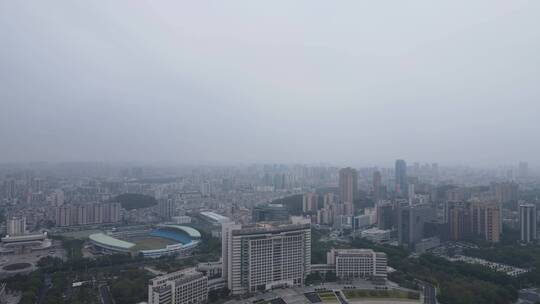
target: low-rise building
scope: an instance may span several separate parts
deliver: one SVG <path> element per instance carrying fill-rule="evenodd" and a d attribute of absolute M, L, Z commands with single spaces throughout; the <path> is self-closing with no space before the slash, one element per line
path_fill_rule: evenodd
<path fill-rule="evenodd" d="M 205 303 L 208 298 L 208 280 L 206 276 L 192 268 L 184 270 L 171 273 L 151 279 L 148 286 L 148 304 L 192 304 Z"/>
<path fill-rule="evenodd" d="M 366 278 L 378 279 L 383 278 L 385 279 L 387 275 L 387 257 L 385 253 L 380 252 L 376 252 L 370 249 L 333 249 L 327 253 L 327 265 L 335 265 L 335 272 L 337 277 L 341 279 Z"/>

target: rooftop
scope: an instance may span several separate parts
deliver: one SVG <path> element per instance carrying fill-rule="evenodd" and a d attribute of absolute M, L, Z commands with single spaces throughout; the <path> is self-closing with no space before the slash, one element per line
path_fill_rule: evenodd
<path fill-rule="evenodd" d="M 125 241 L 117 239 L 103 233 L 97 233 L 89 236 L 89 239 L 94 242 L 114 247 L 116 247 L 128 250 L 135 246 L 135 244 Z"/>

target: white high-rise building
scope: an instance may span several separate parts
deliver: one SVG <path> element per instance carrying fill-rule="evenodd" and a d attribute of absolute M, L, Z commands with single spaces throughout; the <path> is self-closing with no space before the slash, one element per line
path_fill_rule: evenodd
<path fill-rule="evenodd" d="M 376 252 L 370 249 L 333 249 L 327 253 L 327 265 L 335 265 L 335 272 L 337 277 L 341 279 L 362 278 L 386 278 L 387 274 L 387 257 L 385 253 L 380 252 Z"/>
<path fill-rule="evenodd" d="M 7 220 L 7 234 L 10 236 L 17 236 L 26 234 L 26 218 L 24 217 L 14 217 Z"/>
<path fill-rule="evenodd" d="M 223 224 L 222 238 L 223 258 L 223 276 L 227 281 L 227 285 L 232 294 L 236 295 L 255 292 L 259 290 L 266 290 L 280 286 L 303 286 L 306 275 L 310 273 L 311 265 L 311 235 L 310 220 L 302 217 L 292 217 L 289 224 L 260 224 L 250 227 L 245 227 L 231 223 Z"/>
<path fill-rule="evenodd" d="M 536 206 L 533 204 L 520 204 L 519 209 L 520 228 L 521 234 L 521 242 L 527 243 L 534 242 L 537 238 L 537 217 Z"/>
<path fill-rule="evenodd" d="M 151 279 L 148 286 L 148 304 L 194 304 L 205 303 L 208 298 L 208 278 L 193 268 L 189 268 L 171 273 Z"/>

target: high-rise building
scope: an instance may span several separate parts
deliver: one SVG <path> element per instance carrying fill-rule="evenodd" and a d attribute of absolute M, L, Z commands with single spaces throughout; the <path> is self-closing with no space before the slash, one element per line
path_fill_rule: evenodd
<path fill-rule="evenodd" d="M 172 199 L 163 199 L 159 200 L 158 205 L 159 215 L 163 218 L 167 219 L 171 219 L 175 214 L 176 209 L 174 200 Z"/>
<path fill-rule="evenodd" d="M 10 236 L 17 236 L 26 234 L 26 217 L 14 217 L 7 220 L 7 234 Z"/>
<path fill-rule="evenodd" d="M 382 177 L 380 171 L 375 171 L 373 174 L 373 200 L 376 205 L 381 199 L 382 181 Z"/>
<path fill-rule="evenodd" d="M 302 286 L 307 275 L 311 268 L 311 237 L 310 220 L 299 217 L 291 217 L 290 223 L 284 224 L 261 224 L 250 227 L 244 227 L 230 223 L 222 225 L 223 272 L 223 276 L 227 281 L 227 286 L 233 295 L 237 295 L 259 291 L 281 286 Z"/>
<path fill-rule="evenodd" d="M 394 225 L 393 218 L 394 218 L 394 214 L 393 205 L 389 202 L 380 202 L 377 206 L 377 226 L 379 229 L 386 230 L 392 229 Z"/>
<path fill-rule="evenodd" d="M 399 207 L 398 216 L 398 241 L 399 245 L 408 247 L 413 250 L 417 242 L 424 238 L 424 229 L 425 223 L 433 221 L 436 217 L 436 213 L 435 209 L 428 205 L 415 205 L 413 206 Z"/>
<path fill-rule="evenodd" d="M 208 278 L 200 272 L 197 271 L 193 268 L 189 268 L 164 275 L 151 279 L 148 286 L 148 304 L 199 304 L 206 303 L 208 298 Z"/>
<path fill-rule="evenodd" d="M 528 163 L 526 162 L 521 162 L 519 163 L 518 172 L 518 177 L 521 178 L 527 178 L 528 176 Z"/>
<path fill-rule="evenodd" d="M 303 196 L 303 205 L 302 203 L 304 213 L 315 212 L 317 212 L 318 208 L 318 195 L 310 192 L 311 193 L 305 193 Z"/>
<path fill-rule="evenodd" d="M 500 240 L 501 228 L 502 225 L 501 220 L 501 212 L 499 204 L 486 202 L 475 202 L 471 204 L 471 211 L 470 211 L 472 220 L 471 225 L 473 235 L 474 234 L 482 236 L 486 241 L 493 242 L 497 242 Z"/>
<path fill-rule="evenodd" d="M 56 226 L 63 227 L 69 226 L 72 225 L 72 206 L 68 205 L 62 205 L 64 206 L 60 206 L 55 209 L 55 218 Z"/>
<path fill-rule="evenodd" d="M 502 183 L 494 184 L 496 200 L 499 203 L 517 202 L 518 198 L 519 185 L 517 183 L 513 182 L 506 182 Z"/>
<path fill-rule="evenodd" d="M 265 203 L 267 204 L 262 204 L 254 207 L 252 213 L 252 222 L 262 222 L 283 221 L 287 221 L 289 217 L 289 213 L 286 208 L 283 204 L 277 204 Z"/>
<path fill-rule="evenodd" d="M 335 272 L 337 277 L 341 279 L 367 278 L 372 279 L 377 278 L 382 279 L 386 279 L 387 273 L 387 257 L 385 253 L 380 252 L 376 252 L 370 249 L 333 249 L 327 253 L 327 265 L 335 265 Z"/>
<path fill-rule="evenodd" d="M 11 199 L 13 199 L 17 197 L 17 191 L 16 180 L 14 179 L 9 179 L 5 181 L 4 182 L 4 190 L 6 198 Z"/>
<path fill-rule="evenodd" d="M 339 182 L 340 198 L 342 202 L 348 202 L 353 203 L 357 197 L 358 192 L 357 187 L 357 183 L 358 175 L 356 170 L 352 168 L 348 167 L 349 168 L 342 168 L 339 172 Z"/>
<path fill-rule="evenodd" d="M 405 161 L 400 159 L 395 161 L 395 179 L 396 189 L 395 189 L 397 196 L 402 197 L 408 197 L 408 189 L 407 170 L 407 166 Z"/>
<path fill-rule="evenodd" d="M 332 206 L 336 201 L 336 196 L 334 193 L 330 192 L 325 194 L 324 193 L 323 202 L 323 207 L 326 208 L 331 208 Z"/>
<path fill-rule="evenodd" d="M 537 237 L 537 218 L 536 205 L 532 204 L 520 204 L 519 209 L 520 228 L 521 234 L 521 242 L 528 243 L 536 241 Z"/>

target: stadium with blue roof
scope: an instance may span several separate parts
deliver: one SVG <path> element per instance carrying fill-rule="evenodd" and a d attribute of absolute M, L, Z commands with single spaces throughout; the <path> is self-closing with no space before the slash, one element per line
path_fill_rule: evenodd
<path fill-rule="evenodd" d="M 157 258 L 170 255 L 186 255 L 201 242 L 201 235 L 199 231 L 191 227 L 178 225 L 170 225 L 162 224 L 151 228 L 128 230 L 105 233 L 98 233 L 90 235 L 89 239 L 95 251 L 102 253 L 128 253 L 134 255 L 141 255 L 148 258 Z"/>

